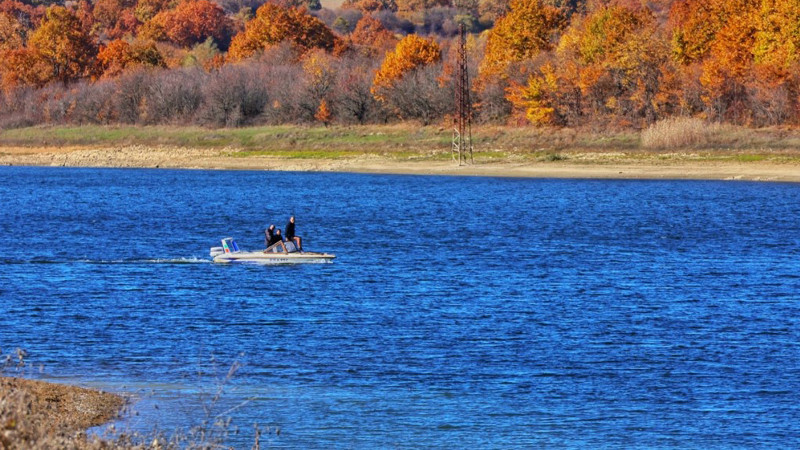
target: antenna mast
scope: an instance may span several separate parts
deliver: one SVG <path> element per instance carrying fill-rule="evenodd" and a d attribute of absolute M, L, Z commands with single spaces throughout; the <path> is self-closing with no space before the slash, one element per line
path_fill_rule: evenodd
<path fill-rule="evenodd" d="M 468 163 L 473 164 L 473 148 L 471 130 L 472 108 L 467 60 L 466 43 L 466 30 L 464 24 L 460 24 L 459 32 L 458 61 L 455 76 L 455 103 L 454 128 L 452 146 L 452 156 L 454 161 L 457 160 L 460 166 Z"/>

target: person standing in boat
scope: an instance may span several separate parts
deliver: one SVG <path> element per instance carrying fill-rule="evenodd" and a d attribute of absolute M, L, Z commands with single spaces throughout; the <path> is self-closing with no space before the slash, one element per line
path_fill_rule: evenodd
<path fill-rule="evenodd" d="M 286 226 L 286 240 L 294 243 L 298 251 L 303 252 L 302 245 L 302 237 L 295 235 L 295 217 L 291 215 L 289 221 Z"/>

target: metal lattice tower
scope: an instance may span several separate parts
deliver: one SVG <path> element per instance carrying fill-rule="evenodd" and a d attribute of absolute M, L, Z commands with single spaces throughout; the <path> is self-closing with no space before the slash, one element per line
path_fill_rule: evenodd
<path fill-rule="evenodd" d="M 471 130 L 472 108 L 467 60 L 466 43 L 466 31 L 464 25 L 461 23 L 458 51 L 458 60 L 455 75 L 455 101 L 454 128 L 452 146 L 452 156 L 454 161 L 458 161 L 459 165 L 468 164 L 473 163 L 473 148 Z"/>

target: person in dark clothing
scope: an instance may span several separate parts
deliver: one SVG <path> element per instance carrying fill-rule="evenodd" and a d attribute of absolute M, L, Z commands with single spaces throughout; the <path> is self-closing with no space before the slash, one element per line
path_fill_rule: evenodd
<path fill-rule="evenodd" d="M 295 235 L 295 217 L 291 215 L 289 221 L 286 226 L 286 240 L 294 243 L 299 252 L 303 252 L 302 245 L 302 238 Z"/>
<path fill-rule="evenodd" d="M 270 246 L 270 242 L 272 239 L 274 235 L 274 231 L 275 227 L 274 224 L 270 224 L 268 228 L 265 231 L 265 246 L 268 247 Z"/>
<path fill-rule="evenodd" d="M 283 251 L 288 253 L 288 251 L 284 243 L 283 244 L 283 239 L 281 235 L 281 230 L 276 228 L 269 241 L 268 240 L 267 251 L 273 248 L 273 246 L 282 247 Z"/>

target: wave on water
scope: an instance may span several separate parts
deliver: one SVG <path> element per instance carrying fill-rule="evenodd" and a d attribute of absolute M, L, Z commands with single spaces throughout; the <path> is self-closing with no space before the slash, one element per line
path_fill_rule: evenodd
<path fill-rule="evenodd" d="M 138 265 L 145 264 L 204 264 L 214 262 L 210 259 L 192 257 L 190 258 L 163 258 L 149 259 L 141 258 L 104 260 L 82 259 L 71 260 L 65 259 L 52 259 L 36 258 L 27 260 L 15 259 L 0 259 L 0 264 L 94 264 L 99 265 L 122 264 L 134 264 Z"/>

